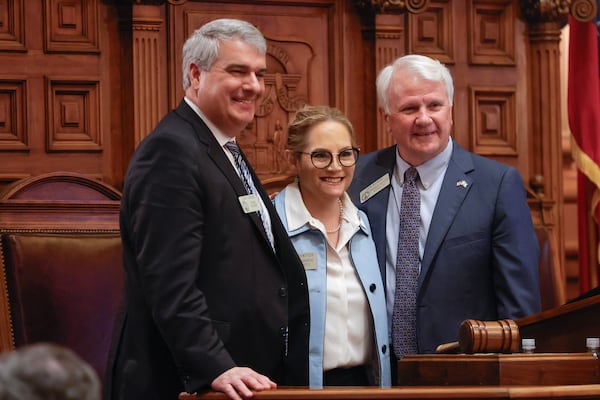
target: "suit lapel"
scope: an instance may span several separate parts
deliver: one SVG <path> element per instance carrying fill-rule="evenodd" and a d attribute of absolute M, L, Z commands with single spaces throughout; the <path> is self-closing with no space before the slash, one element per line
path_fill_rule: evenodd
<path fill-rule="evenodd" d="M 193 125 L 200 140 L 206 145 L 207 151 L 207 155 L 221 171 L 233 188 L 238 198 L 247 194 L 245 187 L 236 170 L 225 154 L 223 150 L 208 127 L 202 120 L 186 102 L 182 99 L 176 111 L 179 115 Z M 241 154 L 249 169 L 259 195 L 269 210 L 272 220 L 273 215 L 265 198 L 270 202 L 266 193 L 262 188 L 259 181 L 245 155 L 241 149 Z M 247 214 L 257 227 L 268 246 L 271 247 L 258 212 L 252 212 Z"/>
<path fill-rule="evenodd" d="M 206 124 L 183 99 L 176 110 L 179 115 L 190 123 L 194 127 L 198 137 L 205 145 L 207 149 L 207 154 L 221 171 L 233 187 L 238 197 L 247 193 L 244 186 L 235 169 L 225 154 L 223 150 Z"/>
<path fill-rule="evenodd" d="M 385 246 L 386 238 L 386 217 L 390 188 L 390 184 L 364 202 L 358 207 L 363 209 L 368 215 L 374 240 L 376 245 L 377 255 L 379 267 L 385 282 L 385 276 L 386 264 L 385 260 L 386 250 Z M 361 192 L 386 174 L 391 181 L 395 162 L 396 146 L 392 146 L 381 151 L 376 157 L 373 168 L 368 168 L 360 179 L 359 185 Z"/>
<path fill-rule="evenodd" d="M 470 154 L 465 151 L 454 141 L 454 149 L 446 171 L 432 218 L 421 265 L 421 271 L 419 277 L 419 285 L 421 285 L 431 266 L 432 261 L 448 231 L 464 200 L 468 193 L 471 189 L 473 182 L 468 174 L 473 170 L 473 165 Z"/>

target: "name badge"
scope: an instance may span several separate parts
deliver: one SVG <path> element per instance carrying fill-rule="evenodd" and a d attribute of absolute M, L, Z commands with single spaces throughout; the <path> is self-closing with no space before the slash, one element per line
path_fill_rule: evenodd
<path fill-rule="evenodd" d="M 317 258 L 316 253 L 312 252 L 308 253 L 299 253 L 299 256 L 302 262 L 305 269 L 306 270 L 316 270 L 317 268 Z"/>
<path fill-rule="evenodd" d="M 238 199 L 245 214 L 247 214 L 258 211 L 261 207 L 260 202 L 256 194 L 249 194 L 242 196 L 238 197 Z"/>
<path fill-rule="evenodd" d="M 360 203 L 364 203 L 379 192 L 386 187 L 390 185 L 390 179 L 389 174 L 385 174 L 360 192 Z"/>

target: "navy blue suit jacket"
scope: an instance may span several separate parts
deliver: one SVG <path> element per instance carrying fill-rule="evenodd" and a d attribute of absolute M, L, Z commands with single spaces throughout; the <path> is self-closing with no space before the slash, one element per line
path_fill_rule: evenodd
<path fill-rule="evenodd" d="M 539 279 L 538 272 L 539 249 L 526 199 L 526 194 L 518 171 L 511 167 L 466 151 L 454 142 L 453 150 L 432 218 L 421 265 L 417 298 L 417 338 L 419 353 L 432 353 L 439 344 L 457 340 L 459 326 L 464 319 L 490 320 L 505 319 L 517 319 L 540 311 Z M 395 165 L 396 145 L 360 157 L 357 163 L 354 179 L 349 192 L 356 205 L 368 214 L 376 244 L 379 266 L 385 278 L 385 247 L 386 215 L 390 190 L 389 185 L 361 204 L 360 192 L 385 174 L 392 176 Z M 466 182 L 466 186 L 456 184 L 462 181 Z"/>
<path fill-rule="evenodd" d="M 106 392 L 113 399 L 176 399 L 179 392 L 208 389 L 214 378 L 233 366 L 247 366 L 270 377 L 280 385 L 307 385 L 309 320 L 308 291 L 303 267 L 267 194 L 261 186 L 256 186 L 271 216 L 276 252 L 271 247 L 257 212 L 244 213 L 238 198 L 246 194 L 243 184 L 218 142 L 198 115 L 183 100 L 177 109 L 168 114 L 139 146 L 132 159 L 126 176 L 121 209 L 121 231 L 124 253 L 126 309 L 124 319 L 118 325 L 113 352 L 110 356 Z M 251 170 L 253 179 L 258 183 L 258 177 Z"/>

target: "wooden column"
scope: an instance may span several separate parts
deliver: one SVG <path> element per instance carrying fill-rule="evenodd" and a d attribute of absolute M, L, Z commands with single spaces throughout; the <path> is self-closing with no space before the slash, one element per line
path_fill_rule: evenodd
<path fill-rule="evenodd" d="M 167 111 L 166 102 L 167 98 L 166 87 L 166 64 L 167 54 L 164 37 L 165 33 L 164 5 L 140 4 L 133 4 L 131 25 L 132 33 L 133 102 L 134 106 L 134 133 L 135 147 L 150 132 Z"/>
<path fill-rule="evenodd" d="M 120 43 L 120 80 L 114 83 L 120 86 L 114 91 L 121 94 L 121 140 L 115 144 L 118 148 L 114 149 L 114 153 L 121 161 L 115 163 L 114 187 L 122 187 L 124 174 L 132 154 L 139 143 L 155 126 L 168 110 L 167 101 L 167 52 L 165 26 L 165 6 L 163 1 L 139 0 L 123 1 L 118 4 Z"/>
<path fill-rule="evenodd" d="M 535 222 L 544 225 L 548 229 L 552 242 L 555 246 L 555 258 L 564 278 L 565 250 L 563 211 L 564 206 L 563 185 L 563 157 L 561 131 L 561 95 L 560 52 L 561 29 L 566 24 L 569 13 L 578 19 L 593 18 L 596 8 L 591 6 L 590 0 L 580 0 L 553 2 L 538 0 L 521 0 L 521 11 L 528 24 L 529 49 L 530 115 L 530 169 L 533 173 L 530 177 L 530 185 L 536 192 L 540 206 L 539 214 L 533 213 Z"/>
<path fill-rule="evenodd" d="M 564 276 L 563 266 L 564 262 L 564 225 L 562 209 L 564 203 L 563 196 L 563 178 L 561 124 L 561 106 L 559 48 L 561 24 L 557 21 L 545 21 L 529 24 L 530 62 L 529 70 L 530 94 L 530 126 L 529 133 L 531 145 L 530 159 L 531 186 L 536 187 L 541 207 L 538 224 L 544 225 L 548 230 L 552 241 L 556 246 L 555 258 L 560 266 L 562 276 Z"/>
<path fill-rule="evenodd" d="M 376 74 L 397 58 L 406 53 L 405 44 L 405 30 L 404 15 L 392 14 L 383 14 L 379 13 L 375 16 L 374 39 L 375 37 Z M 377 148 L 383 148 L 394 144 L 394 140 L 392 136 L 385 132 L 381 116 L 378 112 L 377 117 Z"/>

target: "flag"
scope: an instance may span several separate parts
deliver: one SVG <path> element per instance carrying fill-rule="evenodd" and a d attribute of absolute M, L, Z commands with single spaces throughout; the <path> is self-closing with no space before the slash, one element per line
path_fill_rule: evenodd
<path fill-rule="evenodd" d="M 580 22 L 569 16 L 569 28 L 568 96 L 567 101 L 569 125 L 571 132 L 572 155 L 578 169 L 577 186 L 577 202 L 579 249 L 579 286 L 581 294 L 597 284 L 598 268 L 598 223 L 600 215 L 599 203 L 600 199 L 600 74 L 599 51 L 599 20 L 600 0 L 597 0 L 596 16 L 592 21 Z"/>

